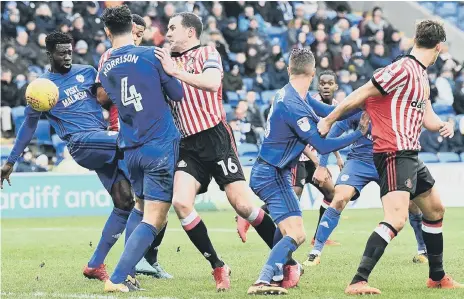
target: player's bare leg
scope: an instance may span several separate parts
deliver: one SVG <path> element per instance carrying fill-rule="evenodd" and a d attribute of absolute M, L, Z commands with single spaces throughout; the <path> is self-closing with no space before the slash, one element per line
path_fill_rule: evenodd
<path fill-rule="evenodd" d="M 302 216 L 291 216 L 281 221 L 277 226 L 284 237 L 274 246 L 266 263 L 262 270 L 259 278 L 248 290 L 248 294 L 253 295 L 283 294 L 287 294 L 288 292 L 285 288 L 272 284 L 272 281 L 277 280 L 282 280 L 285 275 L 282 265 L 285 265 L 292 254 L 306 239 L 303 220 Z"/>
<path fill-rule="evenodd" d="M 348 287 L 346 288 L 345 293 L 353 295 L 370 294 L 381 294 L 380 290 L 369 286 L 367 282 L 370 274 L 381 257 L 390 241 L 393 239 L 404 226 L 408 218 L 408 212 L 410 193 L 405 191 L 392 191 L 383 196 L 382 200 L 384 212 L 384 219 L 374 231 L 371 235 L 367 242 L 365 250 L 356 274 Z"/>
<path fill-rule="evenodd" d="M 347 185 L 337 185 L 335 188 L 335 194 L 333 199 L 330 205 L 323 215 L 321 219 L 319 227 L 317 228 L 315 245 L 311 251 L 308 256 L 308 260 L 303 263 L 306 266 L 314 266 L 320 264 L 321 254 L 324 246 L 330 235 L 338 224 L 340 217 L 341 213 L 349 202 L 356 194 L 356 190 L 354 187 Z"/>
<path fill-rule="evenodd" d="M 424 264 L 428 263 L 428 259 L 427 255 L 426 246 L 422 234 L 422 216 L 423 218 L 422 212 L 416 204 L 412 201 L 410 201 L 409 208 L 409 222 L 414 231 L 418 249 L 418 253 L 413 257 L 413 263 Z"/>
<path fill-rule="evenodd" d="M 131 211 L 134 205 L 134 203 L 130 183 L 126 180 L 121 180 L 113 185 L 111 189 L 111 195 L 114 206 L 113 210 L 103 229 L 101 238 L 94 253 L 88 263 L 83 270 L 83 275 L 90 279 L 97 279 L 103 281 L 108 280 L 108 274 L 104 262 L 105 258 L 112 247 L 116 242 L 123 232 L 125 228 Z"/>
<path fill-rule="evenodd" d="M 464 285 L 458 283 L 445 273 L 443 266 L 443 242 L 442 225 L 445 209 L 440 199 L 440 197 L 435 187 L 432 188 L 413 199 L 415 204 L 419 207 L 423 214 L 423 221 L 422 228 L 423 238 L 427 248 L 429 263 L 429 278 L 426 284 L 428 288 L 443 288 L 447 289 L 464 288 Z"/>
<path fill-rule="evenodd" d="M 201 253 L 210 263 L 213 270 L 213 275 L 216 282 L 216 287 L 217 291 L 224 291 L 230 289 L 230 269 L 218 256 L 214 249 L 208 234 L 206 226 L 194 208 L 194 200 L 201 187 L 200 183 L 191 175 L 183 171 L 176 171 L 174 178 L 174 182 L 173 205 L 179 219 L 184 229 L 192 242 Z"/>
<path fill-rule="evenodd" d="M 104 292 L 128 292 L 141 290 L 139 284 L 132 275 L 130 275 L 138 261 L 142 258 L 144 254 L 156 237 L 157 233 L 165 226 L 167 219 L 167 214 L 171 205 L 171 202 L 159 201 L 154 199 L 150 200 L 145 199 L 143 220 L 132 233 L 127 241 L 124 251 L 111 277 L 105 283 Z"/>

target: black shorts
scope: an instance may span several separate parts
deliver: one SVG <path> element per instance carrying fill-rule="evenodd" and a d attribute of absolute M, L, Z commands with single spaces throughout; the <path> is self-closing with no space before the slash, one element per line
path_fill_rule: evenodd
<path fill-rule="evenodd" d="M 435 181 L 426 166 L 418 157 L 418 152 L 414 151 L 396 151 L 398 152 L 374 153 L 374 161 L 379 177 L 379 183 L 382 197 L 388 193 L 394 191 L 405 191 L 410 193 L 410 198 L 413 199 L 419 195 L 431 189 L 434 185 Z"/>
<path fill-rule="evenodd" d="M 221 122 L 214 127 L 182 139 L 180 143 L 179 160 L 176 167 L 176 171 L 183 171 L 193 176 L 201 185 L 199 194 L 205 193 L 212 178 L 214 178 L 219 187 L 223 190 L 225 185 L 238 181 L 244 181 L 245 177 L 239 161 L 234 138 L 231 129 L 228 125 Z"/>
<path fill-rule="evenodd" d="M 323 194 L 325 198 L 329 197 L 328 191 L 324 189 L 319 187 L 318 184 L 315 184 L 312 179 L 317 166 L 310 160 L 306 161 L 299 161 L 297 165 L 292 169 L 292 185 L 295 187 L 303 188 L 306 184 L 310 183 L 314 186 Z"/>

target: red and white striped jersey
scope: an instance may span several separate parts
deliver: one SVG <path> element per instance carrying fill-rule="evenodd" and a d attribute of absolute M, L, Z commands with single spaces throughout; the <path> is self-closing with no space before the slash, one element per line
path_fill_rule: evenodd
<path fill-rule="evenodd" d="M 109 130 L 112 131 L 119 131 L 119 123 L 118 110 L 116 105 L 111 105 L 109 112 Z M 99 75 L 101 69 L 104 63 L 108 60 L 111 55 L 113 48 L 109 48 L 106 52 L 103 53 L 99 61 L 98 67 L 98 71 L 97 75 L 96 80 L 95 82 L 99 83 L 100 82 Z"/>
<path fill-rule="evenodd" d="M 299 161 L 308 161 L 310 160 L 303 152 L 300 157 Z M 322 98 L 320 94 L 321 93 L 318 93 L 312 96 L 314 99 L 319 101 L 322 102 Z M 311 145 L 310 147 L 311 151 L 315 153 L 316 155 L 318 154 L 316 150 Z M 334 98 L 332 101 L 332 105 L 334 106 L 338 105 L 338 103 Z"/>
<path fill-rule="evenodd" d="M 430 89 L 426 67 L 413 56 L 408 55 L 387 66 L 373 76 L 371 81 L 381 93 L 381 95 L 367 99 L 365 105 L 366 110 L 371 118 L 372 126 L 373 148 L 376 153 L 406 150 L 420 151 L 419 137 L 421 130 L 426 104 L 429 99 L 430 93 Z"/>
<path fill-rule="evenodd" d="M 225 113 L 222 102 L 222 84 L 217 92 L 211 92 L 198 89 L 181 81 L 184 91 L 184 97 L 182 101 L 178 102 L 174 102 L 170 101 L 174 118 L 177 126 L 183 137 L 192 135 L 213 127 L 225 120 Z M 172 57 L 177 67 L 193 74 L 200 74 L 208 68 L 218 68 L 221 72 L 221 78 L 223 75 L 223 69 L 220 55 L 214 47 L 208 46 L 203 47 L 197 46 L 179 54 L 173 53 Z"/>

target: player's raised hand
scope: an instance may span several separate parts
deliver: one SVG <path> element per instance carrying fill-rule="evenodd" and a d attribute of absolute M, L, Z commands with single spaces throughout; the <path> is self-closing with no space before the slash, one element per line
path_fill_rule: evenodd
<path fill-rule="evenodd" d="M 370 118 L 367 112 L 363 112 L 359 123 L 358 126 L 358 130 L 365 136 L 367 133 L 369 129 L 370 122 Z"/>
<path fill-rule="evenodd" d="M 331 123 L 330 125 L 325 118 L 323 118 L 318 122 L 317 127 L 319 132 L 322 137 L 323 135 L 323 137 L 327 135 L 331 127 Z"/>
<path fill-rule="evenodd" d="M 452 138 L 454 135 L 454 125 L 450 122 L 443 122 L 441 127 L 439 131 L 440 135 L 443 137 L 447 137 Z"/>
<path fill-rule="evenodd" d="M 9 177 L 13 170 L 13 164 L 7 162 L 7 163 L 4 164 L 1 169 L 1 181 L 0 186 L 1 184 L 1 189 L 3 189 L 3 183 L 5 179 L 11 187 L 10 177 L 9 179 Z"/>
<path fill-rule="evenodd" d="M 168 49 L 163 48 L 155 47 L 155 55 L 160 61 L 162 65 L 164 70 L 168 75 L 172 76 L 176 70 L 174 62 L 171 58 L 171 56 L 168 50 Z"/>

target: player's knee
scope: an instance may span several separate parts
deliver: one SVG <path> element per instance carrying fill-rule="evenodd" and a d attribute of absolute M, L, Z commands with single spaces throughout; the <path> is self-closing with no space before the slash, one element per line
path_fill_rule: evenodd
<path fill-rule="evenodd" d="M 115 184 L 112 189 L 112 194 L 111 194 L 113 201 L 114 206 L 119 209 L 126 211 L 131 211 L 133 208 L 135 203 L 132 192 L 131 188 L 128 182 L 123 180 Z"/>
<path fill-rule="evenodd" d="M 344 197 L 340 196 L 335 196 L 333 200 L 332 201 L 330 206 L 337 210 L 338 211 L 343 211 L 347 204 L 349 200 L 349 198 L 347 201 Z"/>
<path fill-rule="evenodd" d="M 408 219 L 407 214 L 406 216 L 402 215 L 397 215 L 399 216 L 394 218 L 396 219 L 390 219 L 386 221 L 386 222 L 390 224 L 399 232 L 402 230 L 406 223 Z"/>
<path fill-rule="evenodd" d="M 305 242 L 306 240 L 306 234 L 304 230 L 300 231 L 299 231 L 294 234 L 293 238 L 297 244 L 299 246 Z"/>
<path fill-rule="evenodd" d="M 174 198 L 172 204 L 178 216 L 181 217 L 187 216 L 193 209 L 193 204 L 189 202 L 184 200 L 180 200 L 176 198 Z"/>
<path fill-rule="evenodd" d="M 251 205 L 247 202 L 245 202 L 240 200 L 234 202 L 233 207 L 238 215 L 243 218 L 248 218 L 252 212 L 252 205 Z"/>

